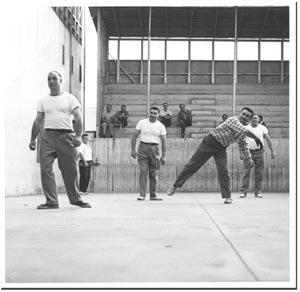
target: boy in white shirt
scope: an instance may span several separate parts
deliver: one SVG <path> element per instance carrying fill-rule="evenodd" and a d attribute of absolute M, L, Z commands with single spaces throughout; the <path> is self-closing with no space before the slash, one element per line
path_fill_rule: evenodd
<path fill-rule="evenodd" d="M 87 135 L 86 133 L 82 135 L 82 141 L 81 145 L 77 148 L 79 153 L 79 167 L 80 175 L 79 184 L 80 194 L 82 195 L 86 195 L 88 194 L 87 189 L 90 181 L 91 171 L 91 166 L 93 162 L 92 155 L 92 150 L 90 145 L 88 144 L 89 138 L 88 133 Z"/>

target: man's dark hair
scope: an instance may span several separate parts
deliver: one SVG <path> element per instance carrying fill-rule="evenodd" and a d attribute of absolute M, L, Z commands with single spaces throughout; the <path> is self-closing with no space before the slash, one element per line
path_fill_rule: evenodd
<path fill-rule="evenodd" d="M 244 109 L 245 110 L 249 111 L 252 115 L 251 116 L 255 113 L 254 112 L 251 108 L 247 107 L 244 107 L 241 109 L 241 113 Z"/>
<path fill-rule="evenodd" d="M 151 106 L 150 109 L 151 111 L 151 109 L 159 111 L 157 112 L 160 113 L 160 111 L 158 107 L 156 106 Z"/>
<path fill-rule="evenodd" d="M 257 115 L 260 119 L 260 121 L 263 121 L 263 116 L 258 114 Z"/>
<path fill-rule="evenodd" d="M 81 137 L 83 138 L 85 136 L 90 136 L 86 133 L 84 133 L 84 135 L 83 133 Z"/>

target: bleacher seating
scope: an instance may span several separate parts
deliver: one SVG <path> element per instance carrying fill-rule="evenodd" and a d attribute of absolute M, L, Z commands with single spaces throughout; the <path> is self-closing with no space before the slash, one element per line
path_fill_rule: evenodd
<path fill-rule="evenodd" d="M 226 113 L 232 117 L 232 86 L 228 85 L 189 85 L 185 84 L 179 85 L 163 85 L 151 85 L 150 98 L 150 105 L 155 105 L 162 109 L 162 102 L 169 102 L 169 109 L 173 112 L 172 126 L 168 128 L 168 137 L 173 138 L 180 137 L 180 129 L 177 125 L 177 115 L 180 103 L 186 104 L 186 109 L 192 110 L 193 118 L 192 126 L 186 128 L 186 137 L 200 138 L 218 125 L 221 120 L 221 114 Z M 243 106 L 248 106 L 254 109 L 258 113 L 263 115 L 265 124 L 267 124 L 271 137 L 278 138 L 285 138 L 289 137 L 289 89 L 288 85 L 237 85 L 236 97 L 235 114 L 236 116 Z M 141 119 L 146 117 L 147 109 L 147 86 L 142 84 L 108 84 L 106 90 L 104 100 L 104 104 L 109 103 L 113 105 L 113 112 L 120 109 L 121 104 L 126 104 L 130 115 L 128 122 L 128 126 L 120 130 L 116 128 L 116 137 L 131 137 L 137 122 Z"/>

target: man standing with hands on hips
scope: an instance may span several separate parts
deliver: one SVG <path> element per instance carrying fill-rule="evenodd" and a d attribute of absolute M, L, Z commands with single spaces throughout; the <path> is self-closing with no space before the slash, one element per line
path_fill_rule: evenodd
<path fill-rule="evenodd" d="M 132 150 L 131 155 L 135 160 L 137 157 L 140 170 L 139 186 L 140 188 L 140 196 L 136 199 L 140 201 L 145 200 L 146 192 L 147 178 L 149 174 L 150 200 L 157 201 L 161 201 L 161 198 L 157 197 L 156 192 L 156 187 L 158 179 L 158 173 L 160 166 L 160 164 L 164 165 L 166 161 L 166 134 L 167 134 L 165 126 L 158 120 L 159 112 L 159 108 L 155 106 L 151 106 L 149 113 L 149 118 L 143 119 L 139 121 L 137 125 L 134 133 L 131 140 L 131 146 Z M 140 137 L 140 142 L 137 153 L 136 149 L 136 141 L 139 135 Z M 159 144 L 161 141 L 162 153 L 161 157 L 159 157 Z"/>
<path fill-rule="evenodd" d="M 70 204 L 84 208 L 91 208 L 91 205 L 82 201 L 79 193 L 78 184 L 78 169 L 77 165 L 78 159 L 78 153 L 76 148 L 81 144 L 82 120 L 79 101 L 71 94 L 61 91 L 62 78 L 60 73 L 56 71 L 51 71 L 48 75 L 48 85 L 51 93 L 39 100 L 37 108 L 37 114 L 32 126 L 31 137 L 29 147 L 33 152 L 36 148 L 36 138 L 40 132 L 42 125 L 44 121 L 44 128 L 42 132 L 40 152 L 40 163 L 42 187 L 46 198 L 46 203 L 38 206 L 37 209 L 57 209 L 59 206 L 53 167 L 54 160 L 58 158 L 58 166 L 61 171 Z M 76 121 L 76 132 L 74 137 L 72 121 L 74 117 Z"/>

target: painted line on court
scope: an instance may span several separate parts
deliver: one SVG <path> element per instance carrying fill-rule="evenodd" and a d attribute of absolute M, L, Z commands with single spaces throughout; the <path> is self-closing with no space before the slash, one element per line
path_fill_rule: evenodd
<path fill-rule="evenodd" d="M 238 257 L 245 267 L 253 277 L 256 281 L 261 281 L 257 275 L 255 273 L 249 266 L 243 258 L 237 249 L 234 245 L 229 239 L 218 224 L 214 219 L 212 215 L 209 212 L 197 198 L 195 195 L 194 197 L 197 202 L 209 217 L 217 228 L 221 234 L 231 247 Z"/>

